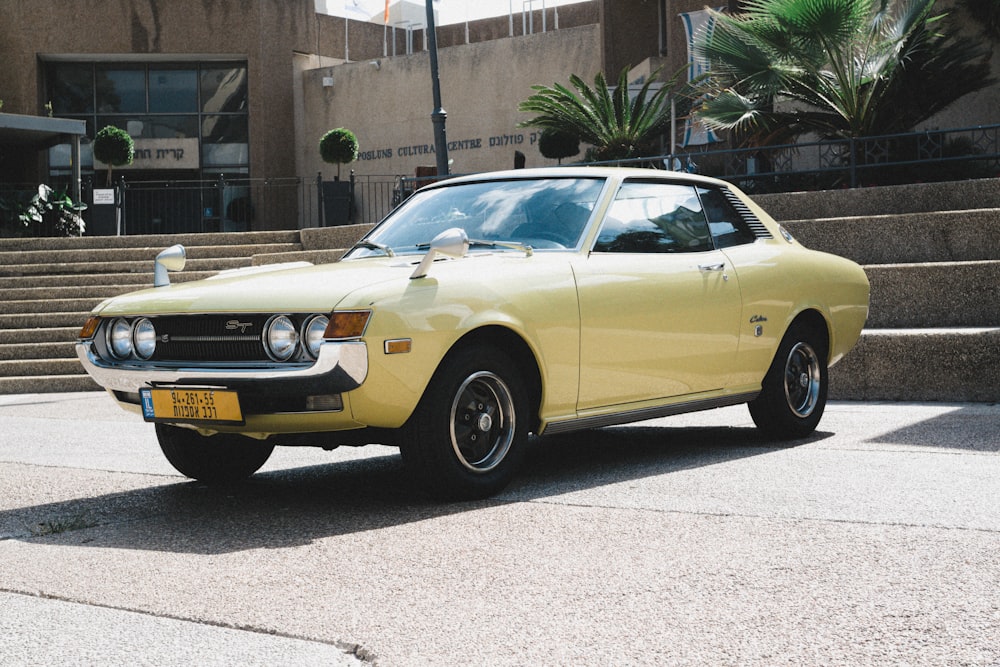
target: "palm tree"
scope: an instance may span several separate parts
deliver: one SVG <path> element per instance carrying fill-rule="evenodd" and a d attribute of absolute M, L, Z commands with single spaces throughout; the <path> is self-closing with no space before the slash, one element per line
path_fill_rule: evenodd
<path fill-rule="evenodd" d="M 531 86 L 535 93 L 519 104 L 519 111 L 538 114 L 533 118 L 521 123 L 519 127 L 536 127 L 556 130 L 574 136 L 593 147 L 588 153 L 589 158 L 600 161 L 632 158 L 655 153 L 657 139 L 670 127 L 670 92 L 676 81 L 676 76 L 651 93 L 653 84 L 657 82 L 659 70 L 650 75 L 634 95 L 630 95 L 627 67 L 619 75 L 618 84 L 613 92 L 609 90 L 603 73 L 596 74 L 592 88 L 576 74 L 570 76 L 570 82 L 576 92 L 558 83 L 551 87 L 540 85 Z"/>
<path fill-rule="evenodd" d="M 932 0 L 746 0 L 744 14 L 728 15 L 716 12 L 714 29 L 696 37 L 696 53 L 709 61 L 709 74 L 697 84 L 702 97 L 694 111 L 709 128 L 732 131 L 749 145 L 788 143 L 805 132 L 815 132 L 825 138 L 852 138 L 906 132 L 966 94 L 990 85 L 988 49 L 975 40 L 963 39 L 932 10 Z"/>

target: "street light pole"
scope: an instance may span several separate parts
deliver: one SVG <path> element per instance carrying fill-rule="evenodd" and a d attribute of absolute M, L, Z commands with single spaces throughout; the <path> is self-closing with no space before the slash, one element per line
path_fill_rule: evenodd
<path fill-rule="evenodd" d="M 437 175 L 445 177 L 448 173 L 448 162 L 446 132 L 445 126 L 447 114 L 442 107 L 438 66 L 436 35 L 433 5 L 433 0 L 425 0 L 428 30 L 427 31 L 432 81 L 434 110 L 431 116 L 434 129 Z"/>

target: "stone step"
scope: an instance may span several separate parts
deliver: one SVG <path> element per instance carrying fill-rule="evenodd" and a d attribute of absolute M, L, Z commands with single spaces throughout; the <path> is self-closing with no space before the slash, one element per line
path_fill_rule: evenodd
<path fill-rule="evenodd" d="M 53 359 L 35 358 L 7 360 L 0 360 L 0 377 L 40 376 L 47 375 L 69 375 L 86 374 L 78 358 L 74 354 L 73 358 L 57 358 Z"/>
<path fill-rule="evenodd" d="M 1000 327 L 956 329 L 873 329 L 865 331 L 855 349 L 830 370 L 830 398 L 840 400 L 897 401 L 1000 402 Z"/>
<path fill-rule="evenodd" d="M 255 266 L 273 264 L 285 262 L 293 262 L 304 261 L 317 264 L 331 263 L 337 261 L 345 253 L 346 249 L 340 248 L 341 249 L 319 250 L 306 250 L 295 252 L 286 252 L 275 254 L 257 254 L 252 257 L 252 264 Z"/>
<path fill-rule="evenodd" d="M 985 261 L 874 265 L 864 267 L 871 285 L 870 310 L 867 326 L 873 329 L 900 328 L 984 327 L 1000 325 L 1000 260 Z"/>
<path fill-rule="evenodd" d="M 101 287 L 114 285 L 123 286 L 123 292 L 153 285 L 153 274 L 150 266 L 145 267 L 146 271 L 109 273 L 65 274 L 14 276 L 0 276 L 0 289 L 57 288 L 67 286 L 96 286 Z M 179 282 L 202 279 L 215 275 L 217 271 L 205 270 L 201 271 L 187 270 L 170 274 L 172 282 Z"/>
<path fill-rule="evenodd" d="M 834 217 L 818 219 L 801 219 L 782 222 L 798 241 L 807 247 L 844 256 L 862 265 L 875 264 L 968 261 L 1000 259 L 1000 208 L 934 213 L 897 214 L 856 217 Z"/>
<path fill-rule="evenodd" d="M 34 359 L 75 359 L 74 345 L 75 341 L 75 331 L 73 337 L 62 341 L 54 342 L 47 342 L 28 340 L 11 343 L 0 343 L 0 361 L 10 361 Z"/>
<path fill-rule="evenodd" d="M 149 272 L 153 265 L 152 261 L 139 262 L 125 261 L 114 261 L 97 264 L 90 262 L 65 263 L 0 265 L 0 277 L 56 275 L 72 275 L 89 274 L 94 272 L 107 273 L 124 273 Z M 252 257 L 237 257 L 232 258 L 188 259 L 185 268 L 194 271 L 218 271 L 252 265 Z"/>
<path fill-rule="evenodd" d="M 363 236 L 375 226 L 370 224 L 359 224 L 318 228 L 307 228 L 300 230 L 301 243 L 304 250 L 324 250 L 340 248 L 350 248 Z"/>
<path fill-rule="evenodd" d="M 42 327 L 25 328 L 0 329 L 0 345 L 39 343 L 62 343 L 75 341 L 83 321 L 80 321 L 76 326 L 56 327 L 40 328 Z"/>
<path fill-rule="evenodd" d="M 964 211 L 974 209 L 1000 208 L 1000 190 L 995 179 L 980 179 L 834 190 L 754 195 L 754 199 L 777 220 L 814 219 L 838 216 L 877 216 L 891 211 L 895 215 L 926 212 Z"/>
<path fill-rule="evenodd" d="M 8 301 L 4 305 L 4 310 L 7 315 L 28 314 L 57 313 L 69 312 L 88 313 L 103 300 L 98 298 L 83 297 L 85 298 Z"/>
<path fill-rule="evenodd" d="M 34 250 L 0 251 L 0 265 L 7 264 L 14 265 L 89 264 L 97 266 L 113 262 L 133 262 L 152 266 L 156 255 L 163 250 L 165 246 L 120 247 L 49 250 Z M 290 252 L 303 250 L 300 243 L 194 246 L 185 248 L 188 261 L 204 259 L 250 257 L 256 254 Z"/>
<path fill-rule="evenodd" d="M 0 330 L 10 330 L 40 328 L 51 328 L 74 327 L 78 330 L 85 322 L 88 312 L 34 313 L 20 313 L 14 314 L 0 313 Z"/>
<path fill-rule="evenodd" d="M 203 246 L 234 245 L 246 245 L 300 243 L 300 235 L 298 230 L 225 233 L 139 235 L 131 236 L 94 236 L 39 238 L 0 238 L 0 252 L 28 249 L 33 250 L 58 250 L 151 247 L 163 248 L 179 243 L 188 248 Z"/>
<path fill-rule="evenodd" d="M 0 394 L 19 394 L 69 392 L 102 391 L 104 390 L 87 375 L 72 374 L 72 375 L 15 376 L 9 377 L 0 377 Z"/>
<path fill-rule="evenodd" d="M 102 299 L 143 288 L 152 286 L 152 274 L 149 274 L 149 280 L 129 285 L 120 284 L 74 285 L 40 287 L 36 286 L 0 288 L 0 303 L 7 303 L 17 301 L 41 300 L 78 299 Z M 30 285 L 30 280 L 25 282 Z"/>

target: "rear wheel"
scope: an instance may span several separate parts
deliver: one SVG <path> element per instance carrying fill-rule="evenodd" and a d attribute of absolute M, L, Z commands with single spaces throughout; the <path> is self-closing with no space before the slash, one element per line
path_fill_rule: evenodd
<path fill-rule="evenodd" d="M 266 462 L 275 445 L 235 434 L 222 433 L 211 436 L 202 436 L 195 430 L 157 423 L 155 429 L 161 449 L 174 468 L 186 476 L 208 483 L 223 483 L 245 479 L 254 473 Z"/>
<path fill-rule="evenodd" d="M 828 378 L 826 338 L 813 328 L 798 322 L 788 330 L 762 383 L 762 390 L 758 397 L 749 403 L 750 412 L 756 426 L 769 436 L 781 439 L 793 439 L 805 437 L 815 430 L 823 414 L 827 398 Z"/>
<path fill-rule="evenodd" d="M 450 499 L 472 499 L 486 497 L 503 489 L 513 477 L 523 459 L 527 433 L 527 391 L 514 363 L 506 354 L 493 347 L 475 348 L 467 347 L 449 355 L 433 378 L 408 426 L 407 440 L 402 447 L 403 458 L 432 496 Z"/>

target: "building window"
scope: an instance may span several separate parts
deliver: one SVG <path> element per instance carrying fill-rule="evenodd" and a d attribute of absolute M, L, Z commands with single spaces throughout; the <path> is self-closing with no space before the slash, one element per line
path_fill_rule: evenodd
<path fill-rule="evenodd" d="M 249 131 L 247 69 L 246 62 L 70 62 L 61 60 L 48 63 L 44 69 L 47 94 L 52 103 L 54 116 L 86 120 L 89 137 L 109 124 L 127 130 L 136 142 L 136 160 L 127 170 L 142 172 L 142 179 L 203 178 L 221 171 L 246 174 L 249 169 Z M 69 173 L 69 145 L 50 149 L 50 170 L 53 176 Z M 101 170 L 103 166 L 94 164 L 92 151 L 88 143 L 82 147 L 81 166 L 86 170 Z"/>

